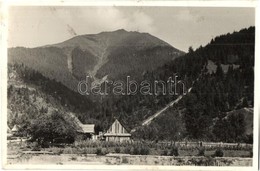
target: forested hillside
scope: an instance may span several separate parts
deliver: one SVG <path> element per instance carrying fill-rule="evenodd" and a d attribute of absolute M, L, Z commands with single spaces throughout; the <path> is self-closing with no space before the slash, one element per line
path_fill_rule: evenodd
<path fill-rule="evenodd" d="M 129 130 L 137 128 L 132 137 L 140 139 L 161 140 L 167 139 L 172 140 L 189 139 L 213 141 L 234 142 L 252 142 L 253 115 L 254 97 L 254 62 L 255 28 L 251 27 L 240 31 L 219 36 L 211 40 L 209 44 L 194 50 L 190 48 L 188 53 L 175 59 L 177 52 L 182 53 L 165 44 L 157 46 L 161 41 L 147 35 L 141 35 L 146 37 L 145 42 L 148 47 L 141 50 L 137 45 L 134 51 L 130 48 L 122 49 L 110 49 L 109 62 L 105 64 L 98 70 L 94 69 L 95 76 L 102 77 L 113 68 L 112 72 L 119 79 L 126 79 L 126 75 L 133 75 L 132 79 L 134 79 L 139 83 L 144 80 L 152 83 L 157 80 L 167 81 L 169 77 L 178 76 L 178 80 L 182 80 L 185 86 L 186 95 L 175 105 L 158 117 L 148 126 L 141 127 L 142 122 L 157 111 L 180 96 L 183 89 L 177 89 L 177 94 L 173 95 L 161 93 L 157 94 L 145 95 L 138 93 L 134 95 L 116 95 L 111 93 L 107 96 L 100 96 L 93 98 L 89 96 L 84 96 L 68 88 L 69 86 L 60 79 L 61 83 L 35 70 L 24 64 L 24 59 L 19 58 L 17 62 L 14 58 L 8 68 L 9 77 L 8 92 L 8 107 L 10 115 L 9 125 L 20 124 L 30 125 L 30 120 L 37 118 L 42 112 L 46 113 L 54 107 L 61 113 L 73 112 L 84 123 L 94 123 L 97 131 L 105 131 L 116 116 Z M 61 48 L 76 43 L 72 40 L 46 48 L 58 54 L 63 54 Z M 57 70 L 58 76 L 64 68 L 65 74 L 69 74 L 75 84 L 76 79 L 67 68 L 67 57 L 61 55 L 64 67 Z M 83 58 L 88 52 L 82 51 L 82 47 L 73 50 L 72 58 Z M 94 41 L 96 37 L 92 35 L 85 37 L 76 37 L 88 42 Z M 160 58 L 160 54 L 165 64 L 157 69 L 156 60 Z M 44 58 L 45 62 L 41 69 L 54 59 Z M 79 71 L 73 68 L 73 73 L 79 76 L 82 68 L 78 67 Z M 127 66 L 122 73 L 117 71 L 123 69 L 114 66 L 123 65 Z M 131 57 L 135 55 L 141 57 L 130 63 Z M 147 64 L 142 71 L 140 62 Z M 96 62 L 88 54 L 88 61 Z M 139 40 L 135 37 L 129 41 L 132 45 L 134 40 Z M 130 34 L 120 30 L 120 35 Z M 73 66 L 82 65 L 74 61 Z M 94 53 L 96 49 L 90 49 L 89 52 Z M 152 45 L 146 42 L 153 39 Z M 154 55 L 155 61 L 150 61 Z M 138 33 L 131 33 L 138 37 Z M 38 104 L 45 104 L 43 108 Z M 125 59 L 116 59 L 120 56 Z M 160 90 L 163 85 L 158 85 Z M 99 35 L 105 35 L 108 33 L 102 33 Z M 140 39 L 139 43 L 144 44 Z M 93 67 L 89 63 L 88 67 Z M 133 67 L 138 64 L 138 68 Z M 187 92 L 192 87 L 191 92 Z M 20 115 L 23 117 L 15 117 Z"/>
<path fill-rule="evenodd" d="M 181 132 L 182 138 L 202 139 L 228 141 L 238 141 L 242 139 L 245 140 L 245 131 L 243 125 L 247 117 L 243 116 L 248 112 L 242 112 L 242 114 L 234 115 L 234 118 L 230 122 L 226 122 L 222 127 L 231 134 L 239 128 L 242 128 L 236 136 L 232 136 L 228 139 L 224 138 L 220 138 L 217 126 L 220 122 L 226 116 L 228 111 L 233 111 L 244 108 L 253 108 L 254 88 L 254 44 L 255 31 L 254 26 L 234 33 L 220 36 L 214 39 L 207 45 L 194 50 L 191 47 L 188 53 L 155 71 L 159 74 L 159 78 L 164 79 L 168 77 L 173 73 L 178 73 L 180 77 L 185 79 L 188 87 L 193 87 L 191 93 L 187 94 L 182 101 L 178 105 L 174 107 L 177 110 L 182 110 L 181 117 L 186 130 Z M 159 135 L 168 129 L 161 130 L 163 126 L 169 128 L 177 122 L 159 122 L 165 117 L 169 117 L 167 113 L 166 114 L 156 121 L 157 123 L 151 125 L 147 130 L 160 130 Z M 232 125 L 232 122 L 238 124 L 235 128 L 231 128 L 227 125 Z M 146 134 L 142 127 L 143 134 Z M 212 62 L 216 65 L 212 67 Z M 165 100 L 164 95 L 161 99 Z M 211 132 L 213 128 L 215 131 Z M 250 128 L 252 131 L 252 126 Z"/>
<path fill-rule="evenodd" d="M 46 114 L 51 113 L 54 111 L 59 111 L 59 113 L 67 113 L 71 112 L 78 113 L 83 113 L 86 115 L 90 115 L 96 111 L 95 103 L 83 96 L 82 96 L 66 87 L 64 85 L 53 80 L 48 79 L 38 72 L 31 69 L 23 65 L 14 64 L 16 65 L 8 65 L 8 77 L 9 75 L 8 84 L 8 125 L 12 128 L 16 123 L 22 127 L 26 127 L 30 125 L 31 120 L 35 119 L 40 116 Z"/>

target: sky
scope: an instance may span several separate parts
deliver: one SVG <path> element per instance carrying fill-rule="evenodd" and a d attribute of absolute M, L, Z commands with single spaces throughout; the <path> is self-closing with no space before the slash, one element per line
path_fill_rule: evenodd
<path fill-rule="evenodd" d="M 255 13 L 254 8 L 243 8 L 227 7 L 223 8 L 209 7 L 146 7 L 87 7 L 54 7 L 48 6 L 42 7 L 36 6 L 24 7 L 17 7 L 13 6 L 9 8 L 8 29 L 8 47 L 15 47 L 19 46 L 28 47 L 35 47 L 62 42 L 77 35 L 94 34 L 104 31 L 114 31 L 120 29 L 124 29 L 128 31 L 136 31 L 149 33 L 167 42 L 176 48 L 186 52 L 191 45 L 195 49 L 201 45 L 204 46 L 213 38 L 219 35 L 229 33 L 255 25 Z"/>

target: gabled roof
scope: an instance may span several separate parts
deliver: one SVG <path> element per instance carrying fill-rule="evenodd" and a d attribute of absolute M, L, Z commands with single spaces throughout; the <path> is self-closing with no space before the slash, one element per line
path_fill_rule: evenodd
<path fill-rule="evenodd" d="M 132 135 L 129 133 L 128 134 L 128 130 L 124 127 L 125 126 L 121 124 L 118 119 L 115 119 L 115 120 L 109 128 L 104 135 L 105 136 L 119 136 L 128 137 Z M 109 131 L 114 123 L 116 123 L 116 122 L 122 126 L 124 128 L 125 132 L 126 133 L 115 133 L 109 132 Z"/>
<path fill-rule="evenodd" d="M 121 124 L 124 129 L 128 132 L 131 132 L 128 130 L 130 130 L 128 126 L 122 122 L 119 121 L 119 119 L 115 118 L 115 120 L 112 124 L 115 122 L 119 122 L 119 124 Z"/>
<path fill-rule="evenodd" d="M 80 124 L 83 133 L 94 133 L 95 131 L 94 130 L 94 126 L 96 125 L 92 124 L 82 124 L 81 126 Z"/>
<path fill-rule="evenodd" d="M 86 133 L 92 133 L 96 132 L 94 130 L 94 126 L 96 125 L 92 124 L 82 124 L 82 122 L 76 117 L 74 113 L 68 113 L 68 115 L 73 123 L 75 124 L 77 132 Z"/>
<path fill-rule="evenodd" d="M 19 129 L 17 125 L 14 125 L 14 126 L 11 131 L 18 131 L 18 129 Z"/>

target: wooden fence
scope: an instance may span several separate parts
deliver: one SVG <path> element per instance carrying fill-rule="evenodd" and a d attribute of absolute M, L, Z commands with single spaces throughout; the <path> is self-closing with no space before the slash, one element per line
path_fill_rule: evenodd
<path fill-rule="evenodd" d="M 178 146 L 185 147 L 196 147 L 200 146 L 209 147 L 247 147 L 252 148 L 253 146 L 253 144 L 241 143 L 230 143 L 214 142 L 201 142 L 203 141 L 197 142 L 190 142 L 186 141 L 188 142 L 159 142 L 159 144 L 164 145 L 172 145 L 174 144 Z"/>

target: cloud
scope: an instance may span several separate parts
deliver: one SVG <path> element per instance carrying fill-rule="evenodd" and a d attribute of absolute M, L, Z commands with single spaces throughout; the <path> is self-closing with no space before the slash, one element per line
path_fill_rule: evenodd
<path fill-rule="evenodd" d="M 176 19 L 182 22 L 201 22 L 205 20 L 205 17 L 202 15 L 201 15 L 200 11 L 195 10 L 191 8 L 187 8 L 183 9 L 179 10 L 179 11 L 176 15 Z"/>
<path fill-rule="evenodd" d="M 47 44 L 57 43 L 68 39 L 76 35 L 93 34 L 105 31 L 112 31 L 120 29 L 124 29 L 130 31 L 134 31 L 147 32 L 151 33 L 156 30 L 153 18 L 145 13 L 145 11 L 138 8 L 106 7 L 13 7 L 10 11 L 10 20 L 11 26 L 9 32 L 9 46 L 21 46 L 32 47 L 41 46 Z"/>
<path fill-rule="evenodd" d="M 17 46 L 34 47 L 62 42 L 76 35 L 89 34 L 93 34 L 105 31 L 113 31 L 119 29 L 123 29 L 131 31 L 147 32 L 167 42 L 180 49 L 185 50 L 190 46 L 197 47 L 200 45 L 204 45 L 213 37 L 218 35 L 240 30 L 242 28 L 251 26 L 255 24 L 254 10 L 251 8 L 205 8 L 167 7 L 99 7 L 95 6 L 91 7 L 67 6 L 48 7 L 30 6 L 13 6 L 9 8 L 8 25 L 8 46 L 13 47 Z"/>
<path fill-rule="evenodd" d="M 146 15 L 144 12 L 138 11 L 134 13 L 131 19 L 133 24 L 129 25 L 130 29 L 137 31 L 145 32 L 149 32 L 150 33 L 155 31 L 156 29 L 154 25 L 153 20 L 150 16 Z"/>
<path fill-rule="evenodd" d="M 192 15 L 189 9 L 182 9 L 184 10 L 180 10 L 176 15 L 176 18 L 181 21 L 190 21 L 194 20 L 194 15 Z"/>
<path fill-rule="evenodd" d="M 69 25 L 71 30 L 73 29 L 75 33 L 81 34 L 94 33 L 105 31 L 111 31 L 119 29 L 125 29 L 131 31 L 135 31 L 150 32 L 155 30 L 153 19 L 142 11 L 133 10 L 127 12 L 123 10 L 116 7 L 90 7 L 86 9 L 84 8 L 65 9 L 67 8 L 50 9 L 52 13 L 56 13 L 56 15 L 65 25 Z"/>

